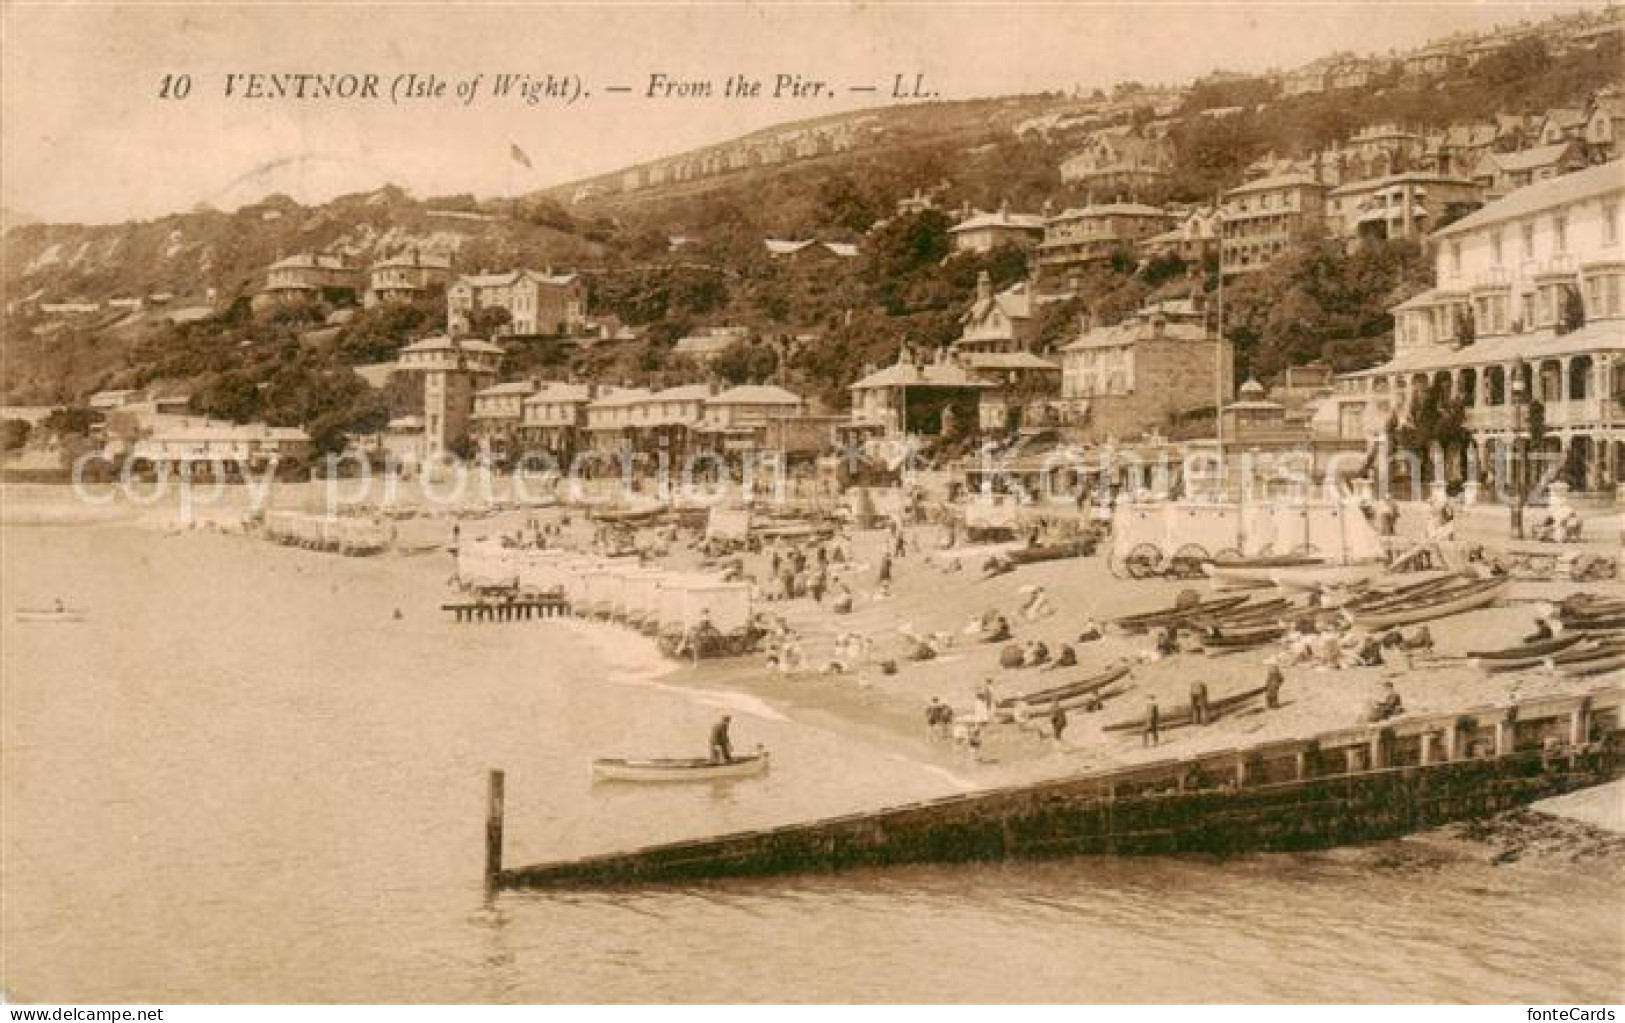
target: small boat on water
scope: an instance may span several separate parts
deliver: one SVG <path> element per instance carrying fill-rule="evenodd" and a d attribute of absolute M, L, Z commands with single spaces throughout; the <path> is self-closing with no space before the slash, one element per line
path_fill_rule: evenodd
<path fill-rule="evenodd" d="M 607 758 L 594 760 L 592 766 L 593 780 L 662 783 L 737 779 L 762 775 L 769 770 L 769 752 L 759 749 L 753 753 L 736 756 L 728 762 L 717 762 L 707 758 Z"/>
<path fill-rule="evenodd" d="M 14 615 L 16 621 L 22 623 L 82 623 L 88 619 L 88 610 L 77 608 L 58 607 L 56 608 L 18 608 Z"/>

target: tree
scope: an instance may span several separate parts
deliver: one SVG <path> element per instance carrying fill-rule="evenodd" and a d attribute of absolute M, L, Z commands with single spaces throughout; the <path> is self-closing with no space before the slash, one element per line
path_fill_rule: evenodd
<path fill-rule="evenodd" d="M 731 343 L 712 360 L 710 368 L 720 379 L 732 385 L 764 382 L 772 379 L 778 368 L 778 355 L 772 345 L 736 340 Z"/>
<path fill-rule="evenodd" d="M 474 310 L 468 318 L 469 334 L 476 337 L 487 338 L 495 336 L 499 333 L 501 328 L 506 326 L 512 322 L 512 316 L 508 309 L 498 306 L 486 306 Z"/>

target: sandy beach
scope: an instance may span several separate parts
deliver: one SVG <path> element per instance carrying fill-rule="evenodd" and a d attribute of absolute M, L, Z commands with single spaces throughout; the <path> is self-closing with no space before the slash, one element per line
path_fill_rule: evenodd
<path fill-rule="evenodd" d="M 1409 713 L 1435 713 L 1602 686 L 1619 679 L 1619 673 L 1574 680 L 1540 670 L 1488 676 L 1463 658 L 1469 650 L 1511 645 L 1532 629 L 1540 604 L 1517 593 L 1494 607 L 1429 623 L 1436 648 L 1413 659 L 1392 652 L 1384 666 L 1335 669 L 1287 665 L 1279 710 L 1264 711 L 1260 700 L 1207 726 L 1168 730 L 1157 747 L 1144 747 L 1139 731 L 1107 732 L 1103 725 L 1139 716 L 1152 698 L 1165 711 L 1189 705 L 1192 682 L 1204 681 L 1213 700 L 1262 685 L 1276 647 L 1211 657 L 1190 644 L 1179 655 L 1153 660 L 1154 637 L 1108 630 L 1096 641 L 1076 643 L 1086 618 L 1097 621 L 1169 606 L 1184 589 L 1209 594 L 1207 583 L 1117 580 L 1102 555 L 1043 562 L 985 579 L 981 567 L 995 549 L 956 549 L 957 558 L 944 557 L 942 527 L 909 526 L 904 556 L 892 558 L 890 587 L 879 585 L 880 564 L 893 539 L 889 530 L 844 530 L 839 541 L 848 558 L 831 568 L 831 588 L 844 585 L 853 596 L 851 613 L 835 613 L 832 597 L 758 601 L 754 609 L 784 623 L 800 650 L 800 667 L 786 672 L 770 665 L 765 654 L 696 662 L 666 659 L 634 631 L 609 624 L 607 649 L 637 676 L 658 677 L 661 685 L 745 695 L 798 722 L 862 739 L 919 762 L 937 765 L 978 786 L 991 786 L 1355 727 L 1386 683 L 1393 683 Z M 1129 676 L 1112 687 L 1125 690 L 1096 712 L 1071 711 L 1063 742 L 1049 739 L 1047 721 L 987 728 L 979 760 L 962 746 L 931 735 L 923 710 L 933 696 L 967 713 L 985 679 L 999 700 L 1089 677 L 1119 663 L 1133 666 Z M 1005 615 L 1017 645 L 1040 640 L 1053 653 L 1070 642 L 1078 655 L 1075 668 L 1002 668 L 999 643 L 977 643 L 975 625 L 989 611 Z M 528 522 L 567 523 L 553 543 L 588 550 L 594 525 L 579 513 L 548 509 L 462 524 L 465 538 L 515 533 Z M 692 549 L 694 536 L 645 529 L 638 536 L 647 564 L 687 571 L 717 566 Z M 773 576 L 773 547 L 737 556 L 746 577 L 762 584 Z M 947 635 L 952 645 L 930 661 L 909 660 L 915 639 Z M 1043 587 L 1051 611 L 1032 621 L 1020 614 L 1035 587 Z M 839 641 L 862 636 L 866 645 L 861 657 L 838 656 Z M 1616 582 L 1583 587 L 1601 593 L 1624 593 Z"/>

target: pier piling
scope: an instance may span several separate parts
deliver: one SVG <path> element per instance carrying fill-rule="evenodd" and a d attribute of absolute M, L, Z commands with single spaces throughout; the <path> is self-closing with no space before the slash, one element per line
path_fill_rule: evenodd
<path fill-rule="evenodd" d="M 504 804 L 505 772 L 494 769 L 489 772 L 486 829 L 485 881 L 488 887 L 495 887 L 502 870 L 503 852 Z"/>

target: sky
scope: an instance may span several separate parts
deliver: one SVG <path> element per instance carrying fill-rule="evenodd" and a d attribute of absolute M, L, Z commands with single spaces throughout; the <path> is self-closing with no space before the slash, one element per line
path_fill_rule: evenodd
<path fill-rule="evenodd" d="M 1336 51 L 1385 53 L 1460 30 L 1476 30 L 1596 5 L 1569 3 L 1336 3 L 760 4 L 362 4 L 332 3 L 186 4 L 22 3 L 0 0 L 0 207 L 48 221 L 99 223 L 156 217 L 204 203 L 228 210 L 278 191 L 311 203 L 393 182 L 422 197 L 470 192 L 483 197 L 518 194 L 727 139 L 774 123 L 877 105 L 899 74 L 948 100 L 1112 85 L 1120 81 L 1183 83 L 1215 69 L 1250 71 L 1292 67 Z M 243 76 L 256 73 L 378 75 L 379 100 L 245 98 Z M 575 76 L 591 94 L 573 103 L 527 104 L 489 94 L 496 74 Z M 391 103 L 386 93 L 402 74 L 433 75 L 446 84 L 445 96 Z M 713 81 L 711 98 L 645 96 L 652 75 Z M 772 99 L 767 93 L 780 73 L 829 83 L 827 95 Z M 724 79 L 736 73 L 765 81 L 761 97 L 720 96 Z M 181 74 L 191 82 L 185 98 L 161 96 L 166 75 L 173 94 Z M 456 87 L 480 75 L 472 103 L 458 101 Z M 530 159 L 529 169 L 511 157 L 515 145 Z"/>

